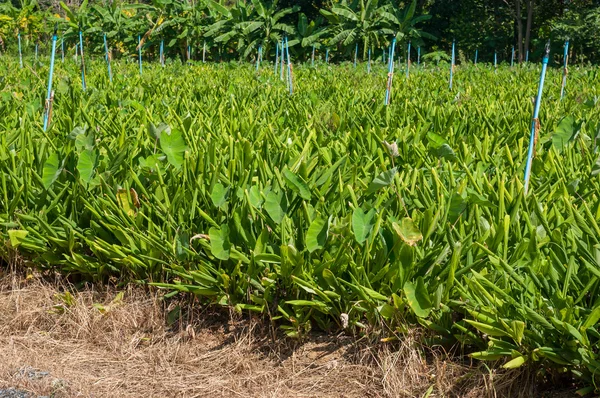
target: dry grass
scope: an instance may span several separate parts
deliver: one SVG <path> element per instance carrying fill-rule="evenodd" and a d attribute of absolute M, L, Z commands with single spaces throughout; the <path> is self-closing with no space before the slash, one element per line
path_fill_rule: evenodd
<path fill-rule="evenodd" d="M 181 303 L 183 315 L 174 327 L 167 326 L 166 315 L 169 309 L 159 295 L 139 288 L 128 288 L 120 301 L 116 290 L 106 287 L 101 291 L 91 287 L 68 296 L 63 292 L 73 290 L 59 281 L 50 284 L 37 278 L 26 280 L 11 274 L 0 279 L 0 388 L 17 387 L 37 394 L 58 397 L 405 397 L 422 396 L 430 391 L 431 397 L 452 396 L 470 397 L 529 396 L 534 391 L 525 389 L 523 379 L 519 380 L 519 395 L 510 390 L 515 384 L 514 374 L 497 374 L 448 360 L 439 352 L 427 352 L 419 345 L 417 336 L 407 336 L 399 346 L 366 344 L 345 336 L 313 336 L 301 344 L 287 339 L 270 339 L 271 334 L 252 319 L 239 319 L 196 306 L 187 311 L 186 303 Z"/>

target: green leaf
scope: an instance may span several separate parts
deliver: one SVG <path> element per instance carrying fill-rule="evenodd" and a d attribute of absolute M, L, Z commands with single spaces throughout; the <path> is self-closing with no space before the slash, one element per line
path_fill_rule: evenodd
<path fill-rule="evenodd" d="M 211 199 L 214 205 L 219 208 L 223 210 L 227 209 L 226 205 L 229 194 L 229 188 L 224 187 L 220 182 L 215 184 L 211 193 Z"/>
<path fill-rule="evenodd" d="M 307 232 L 306 237 L 306 244 L 307 248 L 311 253 L 319 249 L 323 248 L 326 242 L 328 235 L 328 224 L 327 220 L 321 217 L 317 217 L 311 224 Z"/>
<path fill-rule="evenodd" d="M 595 326 L 596 324 L 600 319 L 600 305 L 597 305 L 591 312 L 584 323 L 581 328 L 584 330 L 588 329 L 591 327 Z"/>
<path fill-rule="evenodd" d="M 449 144 L 444 143 L 433 151 L 436 156 L 440 158 L 443 158 L 447 160 L 452 161 L 456 160 L 456 155 L 452 148 L 448 145 Z"/>
<path fill-rule="evenodd" d="M 400 224 L 393 222 L 392 226 L 395 231 L 403 241 L 407 244 L 411 246 L 416 246 L 417 242 L 423 239 L 423 235 L 422 234 L 414 222 L 410 218 L 406 217 L 402 219 Z"/>
<path fill-rule="evenodd" d="M 229 227 L 225 224 L 219 228 L 211 227 L 209 231 L 210 245 L 212 254 L 218 259 L 223 260 L 227 260 L 230 258 L 231 244 L 229 238 Z"/>
<path fill-rule="evenodd" d="M 293 306 L 308 307 L 317 307 L 321 309 L 327 309 L 328 307 L 326 304 L 320 301 L 312 300 L 314 301 L 302 300 L 290 300 L 285 303 Z"/>
<path fill-rule="evenodd" d="M 526 357 L 521 355 L 522 356 L 518 356 L 505 364 L 503 366 L 504 369 L 515 369 L 520 367 L 525 364 L 527 359 Z"/>
<path fill-rule="evenodd" d="M 372 181 L 368 187 L 366 194 L 370 194 L 375 192 L 382 188 L 391 184 L 393 179 L 397 172 L 397 168 L 395 167 L 386 171 L 385 171 L 380 174 Z"/>
<path fill-rule="evenodd" d="M 9 230 L 8 233 L 10 241 L 12 247 L 15 248 L 21 245 L 28 234 L 29 232 L 25 230 Z"/>
<path fill-rule="evenodd" d="M 359 244 L 363 244 L 370 234 L 375 223 L 376 210 L 374 208 L 369 211 L 366 215 L 361 208 L 356 208 L 353 213 L 352 220 L 352 226 L 354 234 L 356 240 Z"/>
<path fill-rule="evenodd" d="M 49 189 L 56 180 L 62 171 L 62 166 L 59 162 L 59 157 L 58 153 L 54 152 L 48 158 L 45 162 L 43 168 L 42 181 L 45 189 Z"/>
<path fill-rule="evenodd" d="M 406 282 L 403 289 L 409 305 L 417 317 L 425 318 L 429 315 L 432 309 L 432 304 L 428 293 L 424 283 L 423 277 L 418 276 L 416 285 L 411 282 Z"/>
<path fill-rule="evenodd" d="M 160 143 L 161 149 L 167 157 L 167 161 L 177 169 L 181 168 L 184 160 L 184 155 L 188 148 L 187 147 L 184 140 L 183 135 L 179 130 L 173 130 L 169 133 L 166 129 L 160 136 Z"/>
<path fill-rule="evenodd" d="M 95 150 L 85 149 L 79 154 L 77 166 L 77 171 L 78 169 L 80 179 L 88 186 L 94 176 L 94 172 L 97 164 L 98 156 L 98 152 Z"/>
<path fill-rule="evenodd" d="M 281 223 L 286 213 L 287 209 L 287 202 L 284 194 L 281 192 L 277 194 L 271 190 L 267 195 L 264 207 L 268 214 L 277 224 Z"/>
<path fill-rule="evenodd" d="M 562 151 L 567 144 L 573 137 L 576 132 L 576 123 L 574 117 L 570 116 L 567 116 L 562 119 L 554 132 L 552 136 L 552 144 L 558 151 Z"/>
<path fill-rule="evenodd" d="M 296 175 L 288 169 L 285 169 L 282 174 L 287 185 L 294 191 L 298 193 L 303 199 L 307 200 L 311 200 L 311 193 L 309 188 L 305 182 L 304 182 Z"/>

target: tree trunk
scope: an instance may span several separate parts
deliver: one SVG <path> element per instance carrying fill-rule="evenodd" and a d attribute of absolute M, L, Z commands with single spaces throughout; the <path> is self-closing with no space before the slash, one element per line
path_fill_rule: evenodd
<path fill-rule="evenodd" d="M 515 14 L 517 34 L 517 39 L 518 55 L 519 63 L 523 62 L 523 30 L 522 21 L 521 14 L 522 16 L 521 7 L 521 0 L 515 0 Z"/>
<path fill-rule="evenodd" d="M 533 14 L 534 4 L 534 0 L 527 0 L 527 19 L 525 37 L 525 52 L 526 54 L 529 50 L 531 33 Z"/>

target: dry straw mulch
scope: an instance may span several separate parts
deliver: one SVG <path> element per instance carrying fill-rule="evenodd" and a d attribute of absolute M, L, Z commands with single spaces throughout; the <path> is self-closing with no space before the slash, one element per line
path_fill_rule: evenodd
<path fill-rule="evenodd" d="M 28 391 L 36 395 L 59 397 L 378 397 L 450 396 L 463 397 L 531 396 L 533 385 L 526 376 L 483 371 L 481 366 L 475 367 L 449 360 L 439 353 L 425 352 L 415 338 L 405 337 L 401 343 L 394 345 L 370 343 L 364 337 L 313 335 L 301 342 L 283 338 L 261 322 L 184 302 L 179 303 L 182 315 L 174 324 L 168 325 L 168 314 L 178 303 L 166 303 L 158 293 L 139 288 L 129 288 L 120 292 L 113 288 L 92 286 L 76 291 L 62 280 L 48 282 L 36 277 L 25 279 L 10 273 L 0 279 L 0 389 L 12 387 Z"/>

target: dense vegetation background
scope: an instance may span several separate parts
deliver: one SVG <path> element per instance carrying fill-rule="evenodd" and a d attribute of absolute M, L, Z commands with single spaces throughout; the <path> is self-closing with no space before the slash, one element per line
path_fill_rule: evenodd
<path fill-rule="evenodd" d="M 538 58 L 547 39 L 553 39 L 554 53 L 560 54 L 565 39 L 570 38 L 572 62 L 597 62 L 600 58 L 600 0 L 419 0 L 409 1 L 387 0 L 280 0 L 227 1 L 197 0 L 151 0 L 136 2 L 117 0 L 67 0 L 61 5 L 58 0 L 6 0 L 0 6 L 0 44 L 3 48 L 16 42 L 17 31 L 28 42 L 43 41 L 49 34 L 56 19 L 70 19 L 71 29 L 63 28 L 67 37 L 76 34 L 76 24 L 82 24 L 87 41 L 100 50 L 103 45 L 101 32 L 105 31 L 114 56 L 136 52 L 137 35 L 144 35 L 144 43 L 155 44 L 160 40 L 166 40 L 166 52 L 185 57 L 187 46 L 200 47 L 213 59 L 254 57 L 259 45 L 263 45 L 266 59 L 274 56 L 276 43 L 285 35 L 289 35 L 295 56 L 306 59 L 314 44 L 317 50 L 326 47 L 331 48 L 338 60 L 352 57 L 358 42 L 360 58 L 367 58 L 368 48 L 374 51 L 388 47 L 395 32 L 404 49 L 408 39 L 427 52 L 447 51 L 455 38 L 462 57 L 472 58 L 478 48 L 481 60 L 490 61 L 497 50 L 501 61 L 509 58 L 514 45 L 517 60 L 524 61 L 529 54 Z M 199 51 L 192 50 L 192 57 L 198 57 Z M 156 45 L 150 52 L 156 52 Z"/>

